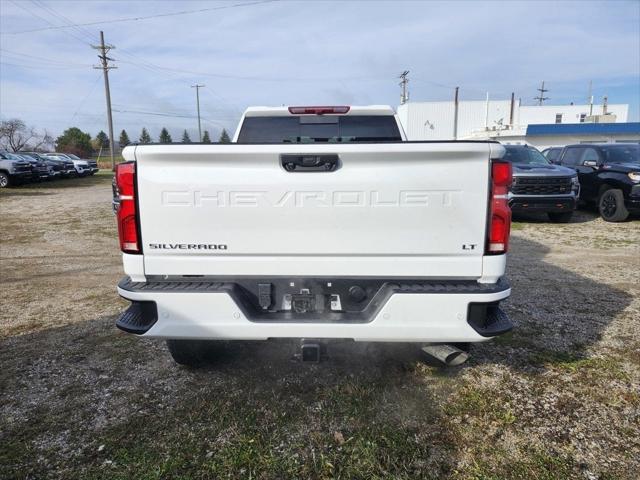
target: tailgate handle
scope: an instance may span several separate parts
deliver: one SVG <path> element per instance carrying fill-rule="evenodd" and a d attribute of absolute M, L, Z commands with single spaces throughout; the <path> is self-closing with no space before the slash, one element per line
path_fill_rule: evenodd
<path fill-rule="evenodd" d="M 282 154 L 280 157 L 283 168 L 288 172 L 326 172 L 335 171 L 339 166 L 339 156 L 336 154 Z"/>

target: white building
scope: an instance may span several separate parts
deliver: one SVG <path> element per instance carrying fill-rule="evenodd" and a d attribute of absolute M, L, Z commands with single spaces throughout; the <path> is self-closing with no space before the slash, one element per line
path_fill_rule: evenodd
<path fill-rule="evenodd" d="M 553 130 L 553 135 L 526 135 L 529 125 L 563 125 L 567 124 L 590 125 L 605 123 L 627 123 L 629 104 L 591 105 L 558 105 L 522 106 L 518 100 L 512 103 L 508 100 L 491 100 L 487 101 L 459 101 L 456 123 L 456 108 L 454 102 L 408 102 L 398 107 L 398 114 L 409 140 L 494 139 L 509 143 L 526 143 L 542 148 L 586 141 L 640 141 L 640 130 L 635 134 L 636 127 L 633 123 L 627 127 L 610 129 L 577 127 L 570 129 L 571 133 L 559 133 L 557 129 L 545 129 L 549 134 Z M 566 128 L 562 132 L 570 132 Z"/>
<path fill-rule="evenodd" d="M 490 137 L 503 143 L 525 143 L 536 147 L 541 150 L 548 147 L 582 143 L 640 143 L 640 122 L 627 122 L 625 123 L 595 123 L 551 124 L 530 124 L 527 128 L 525 135 L 519 138 L 513 137 Z"/>
<path fill-rule="evenodd" d="M 532 106 L 519 106 L 518 124 L 525 126 L 536 124 L 589 123 L 588 119 L 591 110 L 592 114 L 601 116 L 604 111 L 611 116 L 612 123 L 627 123 L 629 104 L 615 104 L 613 105 L 607 105 L 606 108 L 602 105 L 568 105 L 556 106 L 552 105 Z"/>

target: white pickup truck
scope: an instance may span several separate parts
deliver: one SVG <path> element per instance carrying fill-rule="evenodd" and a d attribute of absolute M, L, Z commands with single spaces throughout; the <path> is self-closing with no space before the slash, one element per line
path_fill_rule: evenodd
<path fill-rule="evenodd" d="M 231 144 L 186 144 L 136 145 L 125 148 L 114 179 L 114 202 L 126 277 L 118 284 L 118 293 L 132 304 L 116 323 L 121 330 L 143 336 L 165 338 L 176 362 L 191 365 L 201 362 L 211 340 L 263 340 L 282 337 L 303 339 L 302 358 L 319 360 L 323 339 L 381 342 L 414 342 L 445 362 L 454 363 L 465 357 L 458 345 L 487 340 L 513 328 L 498 303 L 510 296 L 510 288 L 504 277 L 511 216 L 506 197 L 511 180 L 511 164 L 501 161 L 505 149 L 495 142 L 408 142 L 393 110 L 388 106 L 342 107 L 252 107 L 245 112 Z"/>

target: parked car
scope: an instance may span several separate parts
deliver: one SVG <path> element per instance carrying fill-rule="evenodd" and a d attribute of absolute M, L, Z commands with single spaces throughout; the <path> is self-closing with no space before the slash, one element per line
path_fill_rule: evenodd
<path fill-rule="evenodd" d="M 549 147 L 551 148 L 544 149 L 541 153 L 552 163 L 557 164 L 559 156 L 562 151 L 563 147 Z"/>
<path fill-rule="evenodd" d="M 0 188 L 5 188 L 11 185 L 16 185 L 22 183 L 31 179 L 32 175 L 32 167 L 31 163 L 9 152 L 2 151 L 0 154 Z"/>
<path fill-rule="evenodd" d="M 87 161 L 78 159 L 71 158 L 69 155 L 61 153 L 48 153 L 43 156 L 54 159 L 70 161 L 74 164 L 76 175 L 81 177 L 86 176 L 92 173 L 92 170 Z"/>
<path fill-rule="evenodd" d="M 90 159 L 82 159 L 77 156 L 73 154 L 66 154 L 66 156 L 73 160 L 79 160 L 87 162 L 90 171 L 89 174 L 92 175 L 99 171 L 97 161 Z"/>
<path fill-rule="evenodd" d="M 48 179 L 51 180 L 59 178 L 62 176 L 64 169 L 63 165 L 58 161 L 44 157 L 41 157 L 38 153 L 32 152 L 20 152 L 21 157 L 27 156 L 45 163 L 48 169 L 49 175 Z"/>
<path fill-rule="evenodd" d="M 617 222 L 626 220 L 630 213 L 640 213 L 640 144 L 619 144 L 585 144 L 569 145 L 564 148 L 559 159 L 560 164 L 573 169 L 577 172 L 582 188 L 581 199 L 586 202 L 597 205 L 600 214 L 605 221 Z"/>
<path fill-rule="evenodd" d="M 70 177 L 78 175 L 77 174 L 74 164 L 70 159 L 48 156 L 44 154 L 40 154 L 33 152 L 28 153 L 32 155 L 37 155 L 41 158 L 47 162 L 56 164 L 60 167 L 61 177 L 65 178 Z"/>
<path fill-rule="evenodd" d="M 23 160 L 28 162 L 31 164 L 32 168 L 31 172 L 32 174 L 31 180 L 36 182 L 49 179 L 50 173 L 49 166 L 41 159 L 32 157 L 28 155 L 20 153 L 13 153 L 17 156 Z"/>
<path fill-rule="evenodd" d="M 511 218 L 506 196 L 511 180 L 511 165 L 501 159 L 505 148 L 494 142 L 408 142 L 392 107 L 318 107 L 257 107 L 246 110 L 234 139 L 236 146 L 178 144 L 140 145 L 123 149 L 125 162 L 118 164 L 113 188 L 125 277 L 118 286 L 119 294 L 133 303 L 115 324 L 128 333 L 167 339 L 169 350 L 178 363 L 198 364 L 208 341 L 283 338 L 302 338 L 301 359 L 319 361 L 322 350 L 319 339 L 336 338 L 364 341 L 420 343 L 423 351 L 451 365 L 464 360 L 464 353 L 455 344 L 484 341 L 510 330 L 513 325 L 498 303 L 511 295 L 504 274 Z"/>
<path fill-rule="evenodd" d="M 513 169 L 513 181 L 508 194 L 509 204 L 513 212 L 545 212 L 551 221 L 563 223 L 570 221 L 577 204 L 580 193 L 580 186 L 576 172 L 571 169 L 553 164 L 548 160 L 535 148 L 525 145 L 504 145 L 506 150 L 505 160 L 511 162 Z"/>

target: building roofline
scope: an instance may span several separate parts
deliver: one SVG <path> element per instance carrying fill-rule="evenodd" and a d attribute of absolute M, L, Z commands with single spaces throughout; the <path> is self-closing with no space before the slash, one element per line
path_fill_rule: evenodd
<path fill-rule="evenodd" d="M 559 135 L 572 135 L 576 134 L 581 135 L 590 134 L 594 135 L 619 134 L 636 134 L 640 135 L 640 122 L 627 122 L 623 123 L 585 123 L 563 124 L 529 124 L 526 131 L 526 136 Z"/>

